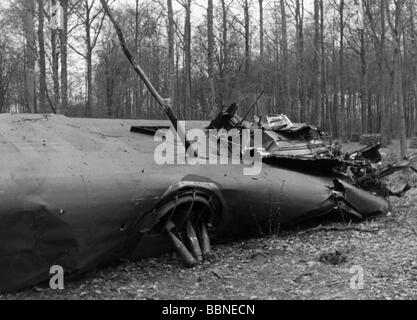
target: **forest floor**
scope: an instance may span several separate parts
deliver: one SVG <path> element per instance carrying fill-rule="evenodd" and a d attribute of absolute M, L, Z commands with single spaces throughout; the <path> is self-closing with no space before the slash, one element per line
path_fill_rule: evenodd
<path fill-rule="evenodd" d="M 392 211 L 387 215 L 355 225 L 332 224 L 326 227 L 296 231 L 287 231 L 278 236 L 239 242 L 214 247 L 212 260 L 192 269 L 184 269 L 176 258 L 171 255 L 122 265 L 92 272 L 79 279 L 66 283 L 65 290 L 57 292 L 44 287 L 39 287 L 15 294 L 0 296 L 0 299 L 162 299 L 199 299 L 203 300 L 222 299 L 228 300 L 243 299 L 417 299 L 417 193 L 417 189 L 412 189 L 403 199 L 391 199 Z M 352 289 L 350 283 L 353 276 L 350 272 L 353 266 L 360 266 L 364 272 L 364 288 L 360 290 Z M 391 178 L 390 183 L 394 188 L 407 181 L 417 188 L 417 178 L 403 173 Z M 323 257 L 337 252 L 335 261 L 324 261 Z M 385 150 L 385 156 L 389 158 L 393 150 Z"/>

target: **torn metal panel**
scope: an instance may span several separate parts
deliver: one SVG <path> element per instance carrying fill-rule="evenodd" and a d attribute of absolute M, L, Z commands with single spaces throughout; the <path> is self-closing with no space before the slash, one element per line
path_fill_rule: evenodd
<path fill-rule="evenodd" d="M 332 157 L 332 154 L 325 144 L 322 139 L 322 133 L 315 127 L 305 124 L 294 124 L 284 115 L 272 115 L 257 117 L 251 122 L 244 120 L 237 115 L 238 105 L 234 104 L 225 111 L 219 114 L 216 119 L 211 122 L 207 129 L 224 129 L 228 131 L 234 130 L 251 129 L 261 129 L 263 132 L 263 146 L 262 155 L 266 158 L 271 157 L 280 158 L 305 159 L 320 159 Z"/>
<path fill-rule="evenodd" d="M 406 184 L 400 191 L 394 192 L 389 189 L 382 179 L 400 170 L 407 169 L 417 172 L 410 164 L 417 161 L 417 155 L 403 160 L 396 164 L 382 168 L 382 156 L 380 152 L 381 144 L 366 147 L 351 153 L 341 153 L 341 145 L 337 142 L 331 146 L 325 144 L 323 139 L 324 133 L 320 132 L 317 128 L 307 124 L 293 124 L 286 115 L 280 115 L 256 116 L 252 122 L 240 118 L 237 114 L 238 106 L 234 104 L 224 112 L 220 113 L 216 119 L 212 121 L 208 128 L 225 129 L 233 132 L 238 136 L 242 134 L 243 129 L 261 129 L 263 133 L 263 150 L 257 150 L 261 155 L 265 163 L 273 164 L 293 170 L 322 175 L 328 175 L 345 180 L 359 188 L 383 197 L 404 195 L 411 187 Z"/>

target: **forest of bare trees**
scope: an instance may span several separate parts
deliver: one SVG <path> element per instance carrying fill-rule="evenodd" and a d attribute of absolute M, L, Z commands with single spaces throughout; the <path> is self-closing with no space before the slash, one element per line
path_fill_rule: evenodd
<path fill-rule="evenodd" d="M 120 23 L 129 47 L 156 87 L 166 97 L 170 97 L 176 113 L 183 119 L 208 119 L 229 103 L 238 102 L 242 115 L 257 101 L 255 113 L 286 113 L 296 122 L 309 122 L 345 141 L 366 133 L 380 133 L 386 143 L 400 136 L 402 154 L 406 154 L 407 148 L 404 137 L 416 136 L 417 108 L 417 13 L 415 0 L 143 0 L 107 1 Z M 121 50 L 114 30 L 98 0 L 7 0 L 0 3 L 0 112 L 57 113 L 79 117 L 134 118 L 164 118 L 163 112 L 130 67 Z"/>

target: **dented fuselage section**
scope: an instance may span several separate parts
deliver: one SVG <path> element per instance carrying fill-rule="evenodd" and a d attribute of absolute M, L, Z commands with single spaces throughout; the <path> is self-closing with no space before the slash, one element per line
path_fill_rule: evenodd
<path fill-rule="evenodd" d="M 191 266 L 207 257 L 212 243 L 223 242 L 246 237 L 264 235 L 277 232 L 282 225 L 292 225 L 330 215 L 347 220 L 360 219 L 388 212 L 388 203 L 379 192 L 362 186 L 361 178 L 375 176 L 381 171 L 374 160 L 366 159 L 367 152 L 350 155 L 336 155 L 323 141 L 315 128 L 308 126 L 296 126 L 277 129 L 271 121 L 263 133 L 271 139 L 265 139 L 263 150 L 252 150 L 263 153 L 263 165 L 261 173 L 255 177 L 242 175 L 242 164 L 214 165 L 159 165 L 154 161 L 155 143 L 152 128 L 171 127 L 167 122 L 79 119 L 71 119 L 60 116 L 20 115 L 0 115 L 0 264 L 0 292 L 8 292 L 24 288 L 48 280 L 50 266 L 61 265 L 68 276 L 74 276 L 99 266 L 123 259 L 130 260 L 157 255 L 175 249 L 187 265 Z M 210 127 L 230 126 L 231 121 L 219 121 Z M 187 126 L 205 128 L 205 123 L 189 122 Z M 295 148 L 279 148 L 286 143 L 300 145 Z M 232 124 L 238 135 L 242 124 Z M 369 166 L 373 167 L 369 176 Z"/>

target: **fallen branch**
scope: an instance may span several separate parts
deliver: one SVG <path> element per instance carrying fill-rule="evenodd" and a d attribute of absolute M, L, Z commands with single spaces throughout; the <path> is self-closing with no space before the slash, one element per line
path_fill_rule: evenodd
<path fill-rule="evenodd" d="M 329 227 L 323 226 L 320 226 L 312 228 L 296 233 L 299 235 L 307 234 L 308 233 L 325 231 L 328 232 L 340 232 L 355 231 L 365 233 L 371 233 L 375 234 L 379 232 L 381 230 L 380 228 L 374 229 L 364 229 L 357 227 L 348 226 L 344 227 L 330 226 Z"/>
<path fill-rule="evenodd" d="M 216 277 L 221 280 L 223 280 L 223 276 L 222 278 L 216 271 L 212 270 L 211 273 Z"/>
<path fill-rule="evenodd" d="M 342 284 L 347 283 L 347 281 L 345 280 L 338 280 L 340 281 L 329 282 L 331 283 L 326 283 L 326 286 L 330 287 L 331 286 Z"/>

